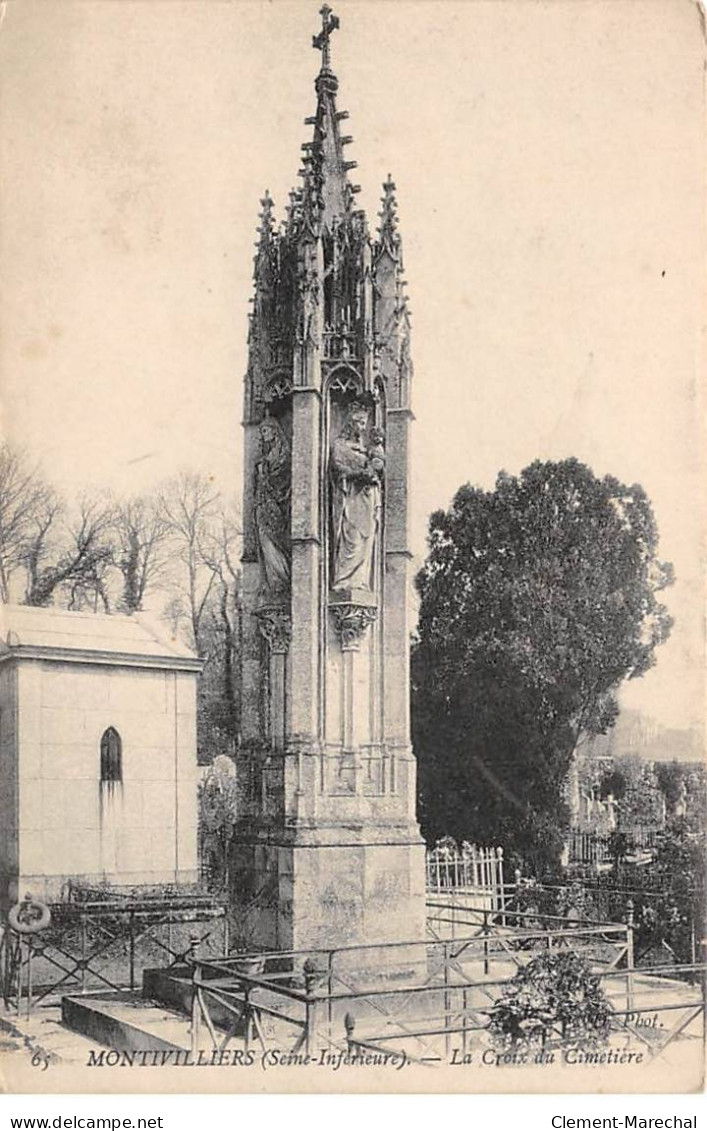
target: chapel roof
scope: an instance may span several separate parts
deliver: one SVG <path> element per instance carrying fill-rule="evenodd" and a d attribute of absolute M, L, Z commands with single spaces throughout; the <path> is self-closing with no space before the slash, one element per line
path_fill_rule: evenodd
<path fill-rule="evenodd" d="M 190 649 L 169 633 L 161 623 L 142 613 L 126 616 L 67 611 L 59 608 L 40 608 L 8 604 L 0 606 L 0 662 L 13 656 L 38 659 L 55 659 L 79 662 L 94 662 L 172 670 L 200 671 L 201 662 Z"/>

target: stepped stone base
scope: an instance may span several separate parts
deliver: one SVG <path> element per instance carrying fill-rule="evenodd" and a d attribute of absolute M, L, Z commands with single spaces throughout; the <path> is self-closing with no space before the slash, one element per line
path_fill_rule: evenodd
<path fill-rule="evenodd" d="M 383 944 L 423 940 L 425 931 L 424 848 L 416 828 L 376 830 L 338 828 L 336 832 L 338 843 L 327 843 L 321 830 L 299 831 L 297 837 L 265 835 L 239 838 L 234 847 L 231 870 L 233 920 L 242 945 L 252 950 L 308 950 L 373 945 L 371 966 L 386 965 Z"/>
<path fill-rule="evenodd" d="M 189 1050 L 190 1045 L 187 1019 L 157 1006 L 138 995 L 126 992 L 96 996 L 67 996 L 62 999 L 62 1024 L 108 1048 L 123 1051 L 168 1052 Z"/>

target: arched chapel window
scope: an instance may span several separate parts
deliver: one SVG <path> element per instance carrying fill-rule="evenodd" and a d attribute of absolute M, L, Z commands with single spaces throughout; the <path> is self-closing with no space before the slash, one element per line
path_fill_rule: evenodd
<path fill-rule="evenodd" d="M 101 774 L 101 781 L 114 782 L 122 782 L 122 745 L 120 736 L 115 728 L 109 727 L 104 733 L 101 739 L 100 750 Z"/>

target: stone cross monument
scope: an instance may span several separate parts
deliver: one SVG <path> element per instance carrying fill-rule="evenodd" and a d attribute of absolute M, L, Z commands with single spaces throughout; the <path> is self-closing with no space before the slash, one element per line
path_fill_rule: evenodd
<path fill-rule="evenodd" d="M 409 736 L 409 467 L 410 389 L 409 322 L 393 182 L 386 180 L 377 235 L 371 235 L 348 174 L 357 163 L 345 159 L 341 124 L 349 115 L 335 106 L 338 82 L 331 69 L 330 36 L 340 22 L 326 5 L 321 9 L 322 29 L 312 42 L 321 53 L 312 138 L 302 146 L 301 186 L 291 193 L 285 221 L 276 229 L 269 193 L 262 200 L 245 388 L 243 718 L 238 770 L 239 812 L 233 859 L 235 915 L 249 944 L 278 950 L 424 938 L 424 851 L 415 815 L 415 764 Z"/>

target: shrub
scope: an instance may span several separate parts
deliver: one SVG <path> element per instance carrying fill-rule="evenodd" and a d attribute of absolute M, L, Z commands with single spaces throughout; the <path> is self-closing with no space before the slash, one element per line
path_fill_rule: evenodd
<path fill-rule="evenodd" d="M 608 1037 L 610 1008 L 597 976 L 592 973 L 586 960 L 574 951 L 544 952 L 520 969 L 494 1005 L 488 1027 L 499 1045 L 517 1047 L 544 1046 L 548 1041 L 558 1039 L 564 1043 L 582 1047 L 595 1047 L 604 1043 Z"/>

